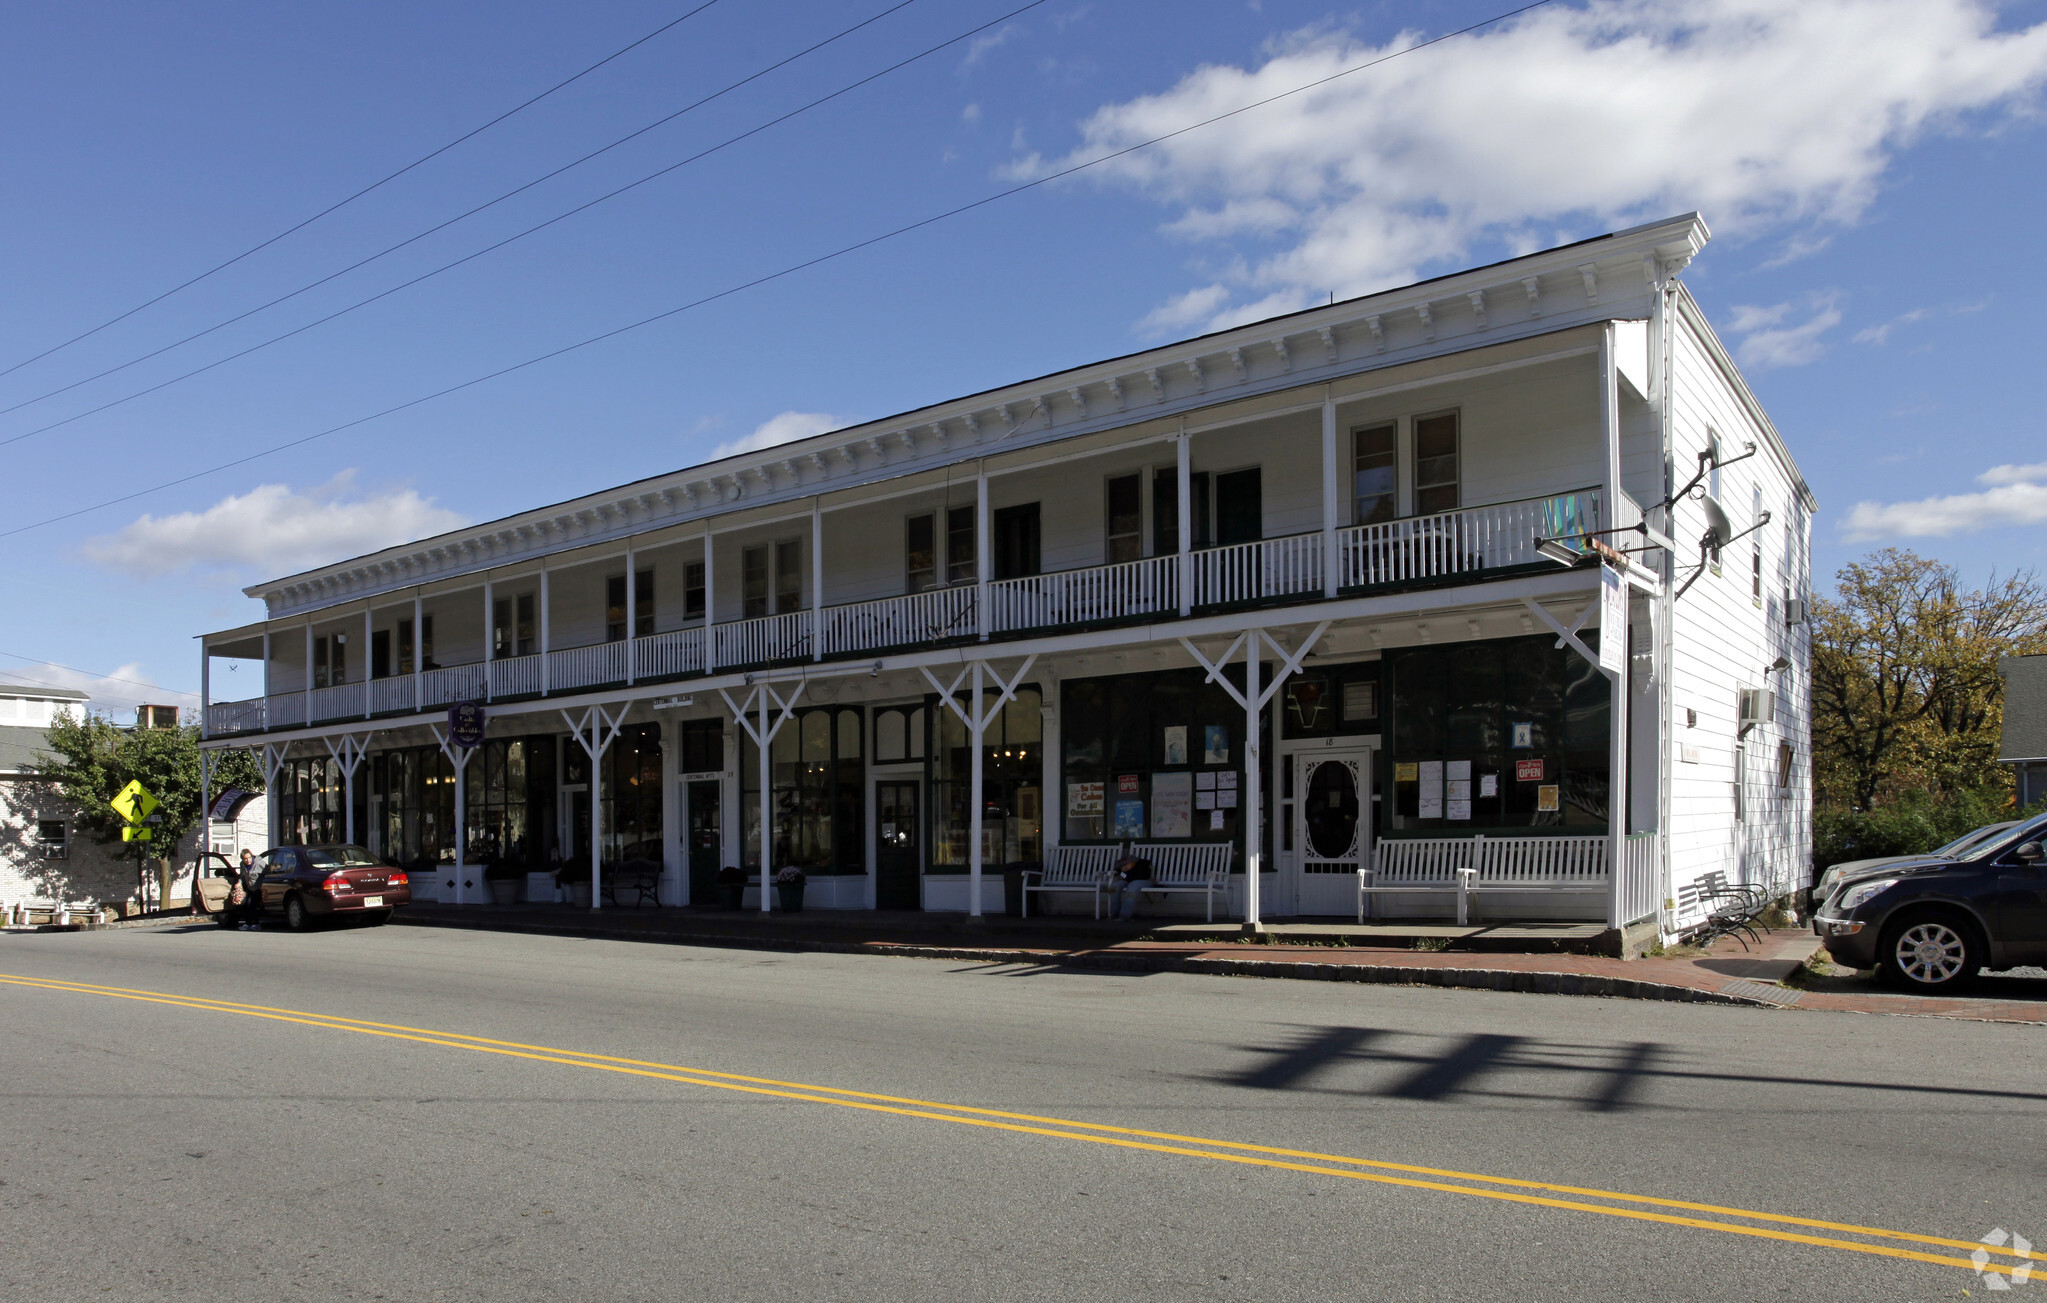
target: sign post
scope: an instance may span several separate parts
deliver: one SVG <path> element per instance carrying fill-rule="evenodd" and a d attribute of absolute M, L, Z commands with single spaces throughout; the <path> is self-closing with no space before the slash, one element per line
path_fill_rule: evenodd
<path fill-rule="evenodd" d="M 161 802 L 137 780 L 130 780 L 108 804 L 123 819 L 122 838 L 124 843 L 134 842 L 147 843 L 153 840 L 153 829 L 149 826 L 161 818 L 156 814 Z M 146 897 L 145 856 L 138 851 L 138 879 L 141 893 Z M 159 886 L 159 909 L 168 892 Z"/>

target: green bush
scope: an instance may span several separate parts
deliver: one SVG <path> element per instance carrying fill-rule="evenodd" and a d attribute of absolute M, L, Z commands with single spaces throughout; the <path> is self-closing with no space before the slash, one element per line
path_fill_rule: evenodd
<path fill-rule="evenodd" d="M 1940 800 L 1924 790 L 1913 790 L 1867 811 L 1821 809 L 1814 817 L 1814 857 L 1817 870 L 1845 861 L 1926 853 L 1978 827 L 2041 812 L 2042 804 L 2022 813 L 2014 810 L 2009 797 L 1992 787 L 1959 790 Z"/>

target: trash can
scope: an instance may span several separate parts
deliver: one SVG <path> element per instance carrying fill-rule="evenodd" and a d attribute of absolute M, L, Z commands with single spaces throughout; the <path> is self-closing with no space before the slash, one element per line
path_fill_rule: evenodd
<path fill-rule="evenodd" d="M 1024 912 L 1023 906 L 1025 874 L 1040 871 L 1041 865 L 1035 862 L 1026 862 L 1006 866 L 1003 871 L 1004 891 L 1004 915 L 1011 917 L 1022 917 Z"/>

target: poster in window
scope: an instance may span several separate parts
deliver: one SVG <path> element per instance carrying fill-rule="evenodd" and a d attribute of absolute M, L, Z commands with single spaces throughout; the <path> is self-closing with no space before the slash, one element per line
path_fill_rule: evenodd
<path fill-rule="evenodd" d="M 1540 782 L 1544 779 L 1545 769 L 1544 759 L 1536 758 L 1515 761 L 1516 779 L 1521 782 Z"/>
<path fill-rule="evenodd" d="M 1195 810 L 1200 811 L 1217 809 L 1217 792 L 1212 788 L 1204 790 L 1197 789 L 1194 795 L 1195 803 Z"/>
<path fill-rule="evenodd" d="M 1533 745 L 1532 738 L 1532 722 L 1513 722 L 1511 726 L 1511 749 L 1531 749 Z"/>
<path fill-rule="evenodd" d="M 1213 791 L 1217 788 L 1216 774 L 1212 772 L 1202 772 L 1195 775 L 1195 787 L 1197 791 Z"/>
<path fill-rule="evenodd" d="M 1560 807 L 1559 799 L 1560 785 L 1541 785 L 1538 789 L 1538 812 L 1557 812 Z"/>
<path fill-rule="evenodd" d="M 1489 773 L 1481 776 L 1479 794 L 1480 798 L 1494 797 L 1498 796 L 1498 775 Z"/>
<path fill-rule="evenodd" d="M 1142 800 L 1119 800 L 1115 803 L 1112 836 L 1116 838 L 1141 838 L 1145 836 L 1144 804 Z"/>
<path fill-rule="evenodd" d="M 1216 794 L 1216 801 L 1218 809 L 1234 809 L 1238 807 L 1238 791 L 1234 788 L 1219 790 Z"/>
<path fill-rule="evenodd" d="M 1230 763 L 1230 751 L 1227 727 L 1220 725 L 1205 725 L 1204 730 L 1204 754 L 1203 763 L 1207 765 L 1220 765 Z"/>
<path fill-rule="evenodd" d="M 1348 682 L 1342 689 L 1342 717 L 1346 723 L 1375 719 L 1378 713 L 1376 703 L 1376 682 Z"/>
<path fill-rule="evenodd" d="M 1216 785 L 1218 790 L 1237 790 L 1239 774 L 1235 771 L 1225 771 L 1215 775 L 1217 781 Z"/>
<path fill-rule="evenodd" d="M 1418 818 L 1443 818 L 1444 782 L 1444 765 L 1442 761 L 1426 761 L 1419 764 L 1419 801 Z"/>
<path fill-rule="evenodd" d="M 1225 827 L 1225 816 L 1222 810 L 1218 809 L 1211 812 L 1209 822 L 1209 830 L 1214 831 L 1223 831 Z"/>
<path fill-rule="evenodd" d="M 1151 835 L 1158 838 L 1178 838 L 1191 836 L 1193 790 L 1191 773 L 1161 773 L 1152 775 L 1152 792 Z"/>
<path fill-rule="evenodd" d="M 1166 726 L 1163 731 L 1163 763 L 1167 768 L 1187 765 L 1187 725 Z"/>
<path fill-rule="evenodd" d="M 1472 802 L 1468 799 L 1458 799 L 1453 796 L 1445 801 L 1446 819 L 1453 821 L 1469 821 L 1472 816 Z"/>
<path fill-rule="evenodd" d="M 1418 780 L 1419 774 L 1419 767 L 1417 762 L 1398 762 L 1394 767 L 1394 778 L 1396 782 L 1414 782 Z"/>
<path fill-rule="evenodd" d="M 1068 800 L 1067 811 L 1069 816 L 1081 816 L 1100 815 L 1104 809 L 1104 784 L 1100 782 L 1074 782 L 1067 785 Z"/>

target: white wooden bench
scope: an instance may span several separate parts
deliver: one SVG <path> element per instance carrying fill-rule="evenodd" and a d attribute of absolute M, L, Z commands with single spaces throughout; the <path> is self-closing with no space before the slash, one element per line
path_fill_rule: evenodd
<path fill-rule="evenodd" d="M 1085 892 L 1092 897 L 1095 918 L 1100 919 L 1102 890 L 1112 869 L 1123 854 L 1120 842 L 1105 845 L 1057 846 L 1049 847 L 1042 870 L 1026 873 L 1021 904 L 1024 917 L 1028 917 L 1029 898 L 1032 892 Z"/>
<path fill-rule="evenodd" d="M 1374 866 L 1358 869 L 1357 919 L 1365 922 L 1368 897 L 1404 894 L 1454 894 L 1457 924 L 1469 923 L 1471 896 L 1487 892 L 1594 895 L 1604 899 L 1609 891 L 1606 838 L 1572 836 L 1504 838 L 1478 836 L 1469 838 L 1382 841 L 1374 849 Z"/>
<path fill-rule="evenodd" d="M 1202 894 L 1205 898 L 1208 921 L 1213 922 L 1215 899 L 1219 895 L 1226 897 L 1230 868 L 1236 851 L 1232 843 L 1171 842 L 1167 843 L 1131 843 L 1129 855 L 1151 861 L 1153 877 L 1141 887 L 1141 894 Z"/>

